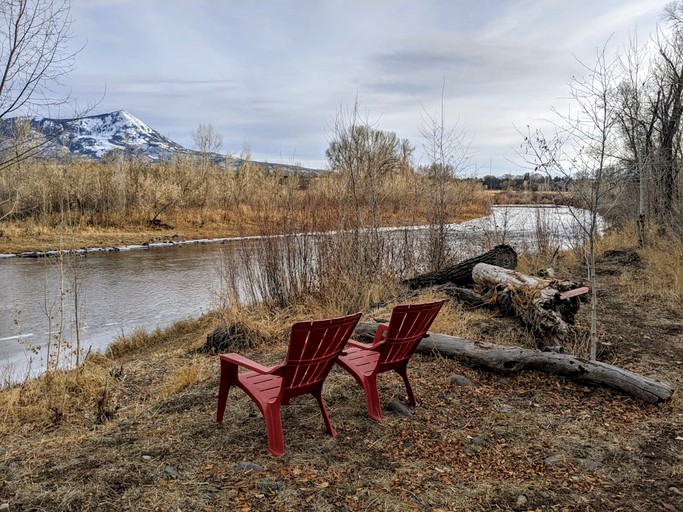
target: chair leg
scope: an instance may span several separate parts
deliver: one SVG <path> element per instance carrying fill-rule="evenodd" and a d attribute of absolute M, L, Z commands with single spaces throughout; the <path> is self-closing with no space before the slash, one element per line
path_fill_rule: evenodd
<path fill-rule="evenodd" d="M 337 434 L 332 426 L 327 408 L 323 398 L 322 397 L 322 389 L 318 389 L 312 392 L 313 395 L 317 400 L 321 410 L 323 418 L 327 431 L 331 436 L 335 437 Z"/>
<path fill-rule="evenodd" d="M 381 419 L 381 404 L 378 391 L 376 374 L 375 376 L 374 374 L 363 378 L 362 383 L 365 394 L 368 413 L 371 418 L 377 421 Z"/>
<path fill-rule="evenodd" d="M 237 366 L 226 361 L 221 360 L 221 364 L 218 399 L 216 418 L 218 423 L 222 423 L 227 400 L 230 388 L 237 376 L 238 369 Z"/>
<path fill-rule="evenodd" d="M 417 406 L 418 404 L 415 397 L 410 383 L 408 378 L 407 371 L 407 364 L 394 370 L 402 377 L 405 384 L 408 396 L 409 403 L 413 405 L 413 406 Z"/>
<path fill-rule="evenodd" d="M 268 448 L 271 454 L 275 456 L 280 456 L 284 454 L 284 442 L 279 403 L 267 405 L 262 412 L 266 425 L 268 444 Z"/>

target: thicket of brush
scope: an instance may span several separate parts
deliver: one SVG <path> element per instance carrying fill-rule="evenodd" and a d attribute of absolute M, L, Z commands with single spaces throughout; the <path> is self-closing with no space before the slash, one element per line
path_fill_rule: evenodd
<path fill-rule="evenodd" d="M 25 161 L 0 173 L 0 216 L 5 230 L 27 225 L 52 229 L 62 226 L 71 229 L 86 228 L 149 227 L 223 225 L 228 229 L 254 233 L 262 231 L 263 221 L 289 216 L 284 207 L 311 217 L 306 222 L 317 229 L 329 229 L 338 225 L 339 199 L 348 185 L 348 176 L 338 172 L 325 172 L 318 175 L 302 175 L 268 169 L 247 160 L 234 171 L 200 159 L 180 156 L 169 161 L 153 162 L 131 157 L 119 157 L 105 163 L 82 161 L 63 163 L 43 160 Z M 393 167 L 371 183 L 372 191 L 370 197 L 364 184 L 354 190 L 354 201 L 364 210 L 354 213 L 353 220 L 365 224 L 370 214 L 375 224 L 426 222 L 431 184 L 430 175 L 407 166 L 401 169 Z M 475 182 L 452 180 L 449 185 L 456 209 L 451 210 L 451 220 L 457 212 L 476 214 L 484 212 L 488 203 L 479 184 Z M 350 219 L 342 219 L 343 224 L 349 224 Z"/>

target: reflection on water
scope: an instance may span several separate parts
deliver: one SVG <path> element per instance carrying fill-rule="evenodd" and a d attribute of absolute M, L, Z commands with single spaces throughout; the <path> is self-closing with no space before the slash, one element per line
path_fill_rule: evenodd
<path fill-rule="evenodd" d="M 38 373 L 45 362 L 45 353 L 40 351 L 62 324 L 64 339 L 76 340 L 75 296 L 78 296 L 78 326 L 83 351 L 103 349 L 118 336 L 130 334 L 137 328 L 151 329 L 167 326 L 181 319 L 200 316 L 214 306 L 220 286 L 220 266 L 225 255 L 228 261 L 236 262 L 234 255 L 239 243 L 253 243 L 236 241 L 217 244 L 200 244 L 131 251 L 93 253 L 65 258 L 66 269 L 61 273 L 56 258 L 27 259 L 21 258 L 0 258 L 0 385 L 10 370 L 15 377 Z M 536 248 L 540 242 L 535 238 L 550 228 L 547 234 L 551 244 L 565 246 L 577 236 L 576 225 L 567 208 L 495 207 L 492 216 L 448 227 L 452 246 L 462 258 L 469 257 L 499 243 L 509 243 L 521 253 L 527 247 Z"/>

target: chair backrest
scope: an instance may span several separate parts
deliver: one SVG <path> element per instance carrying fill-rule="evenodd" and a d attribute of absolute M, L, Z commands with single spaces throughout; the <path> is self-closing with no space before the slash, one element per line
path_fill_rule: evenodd
<path fill-rule="evenodd" d="M 309 392 L 324 381 L 354 330 L 361 316 L 361 312 L 344 317 L 306 322 L 295 323 L 292 327 L 287 357 L 281 374 L 283 378 L 281 394 L 292 397 Z"/>
<path fill-rule="evenodd" d="M 379 349 L 378 369 L 382 371 L 386 367 L 391 368 L 411 357 L 415 351 L 419 342 L 425 335 L 443 305 L 444 300 L 430 303 L 409 305 L 399 305 L 393 309 L 386 335 L 385 342 Z"/>

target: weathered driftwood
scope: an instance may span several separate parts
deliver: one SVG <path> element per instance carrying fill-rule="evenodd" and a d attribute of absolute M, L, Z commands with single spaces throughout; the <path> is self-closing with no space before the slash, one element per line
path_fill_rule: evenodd
<path fill-rule="evenodd" d="M 491 250 L 485 253 L 452 266 L 448 267 L 432 272 L 420 275 L 403 282 L 411 288 L 421 288 L 449 283 L 459 286 L 464 286 L 473 285 L 472 274 L 472 270 L 477 263 L 489 263 L 500 267 L 512 269 L 516 268 L 517 264 L 517 255 L 513 248 L 508 245 L 498 245 Z"/>
<path fill-rule="evenodd" d="M 445 356 L 454 358 L 468 365 L 506 373 L 512 373 L 528 370 L 538 371 L 563 376 L 581 383 L 612 388 L 650 403 L 655 403 L 669 400 L 674 392 L 670 385 L 606 363 L 581 360 L 571 355 L 552 352 L 543 352 L 519 347 L 498 345 L 464 339 L 437 333 L 430 333 L 418 346 L 418 351 L 425 353 L 438 353 Z M 372 339 L 377 328 L 378 323 L 361 323 L 355 330 L 357 336 Z"/>
<path fill-rule="evenodd" d="M 573 325 L 575 315 L 579 308 L 581 295 L 589 290 L 578 283 L 557 281 L 530 276 L 519 272 L 480 262 L 472 269 L 472 278 L 490 301 L 504 311 L 517 315 L 532 331 L 538 340 L 539 348 L 550 346 L 562 346 L 575 337 Z"/>

